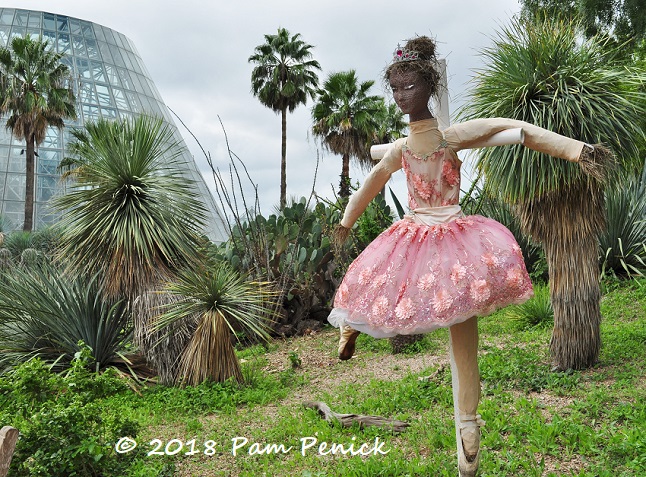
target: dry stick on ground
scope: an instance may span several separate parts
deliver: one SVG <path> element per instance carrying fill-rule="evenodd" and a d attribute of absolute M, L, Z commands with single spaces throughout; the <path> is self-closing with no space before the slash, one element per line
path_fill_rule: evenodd
<path fill-rule="evenodd" d="M 309 408 L 316 409 L 321 416 L 327 421 L 332 422 L 336 421 L 340 423 L 345 427 L 350 427 L 358 422 L 360 428 L 371 426 L 375 426 L 395 432 L 403 432 L 409 425 L 407 422 L 386 418 L 379 416 L 348 414 L 342 414 L 333 412 L 327 404 L 319 401 L 313 402 L 305 402 L 304 407 Z"/>

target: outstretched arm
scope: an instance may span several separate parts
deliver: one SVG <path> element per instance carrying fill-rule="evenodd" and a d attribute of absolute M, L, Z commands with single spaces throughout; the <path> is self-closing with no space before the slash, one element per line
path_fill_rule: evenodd
<path fill-rule="evenodd" d="M 456 151 L 466 149 L 481 147 L 493 136 L 501 132 L 516 128 L 521 128 L 523 132 L 523 144 L 529 148 L 559 158 L 578 163 L 585 143 L 566 137 L 547 130 L 526 122 L 504 118 L 492 118 L 490 119 L 477 119 L 454 125 L 444 130 L 444 136 L 449 146 Z"/>
<path fill-rule="evenodd" d="M 393 173 L 401 168 L 401 147 L 405 139 L 400 139 L 393 143 L 379 163 L 375 165 L 360 188 L 352 195 L 345 210 L 341 225 L 347 229 L 351 228 L 359 217 L 364 211 L 370 202 L 381 190 L 385 185 Z"/>

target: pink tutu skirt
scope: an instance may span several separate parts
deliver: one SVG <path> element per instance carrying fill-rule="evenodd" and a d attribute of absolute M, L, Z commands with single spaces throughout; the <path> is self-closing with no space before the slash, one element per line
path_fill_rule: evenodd
<path fill-rule="evenodd" d="M 327 321 L 336 326 L 346 325 L 379 339 L 399 335 L 424 333 L 464 321 L 474 316 L 485 316 L 502 307 L 523 302 L 532 296 L 533 288 L 525 267 L 521 250 L 511 232 L 497 221 L 477 215 L 455 218 L 445 223 L 430 225 L 416 223 L 409 218 L 398 221 L 376 238 L 350 266 L 335 296 L 334 307 Z"/>

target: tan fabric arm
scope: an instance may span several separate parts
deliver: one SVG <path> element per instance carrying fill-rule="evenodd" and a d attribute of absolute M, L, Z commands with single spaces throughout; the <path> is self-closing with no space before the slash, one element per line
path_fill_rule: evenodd
<path fill-rule="evenodd" d="M 401 168 L 401 147 L 405 142 L 405 138 L 401 138 L 393 143 L 379 163 L 375 165 L 366 178 L 362 186 L 351 196 L 348 204 L 345 210 L 341 225 L 347 228 L 351 228 L 359 217 L 364 211 L 370 202 L 381 190 L 385 185 L 393 173 Z"/>
<path fill-rule="evenodd" d="M 522 128 L 524 133 L 524 145 L 529 148 L 559 158 L 574 162 L 578 161 L 585 143 L 555 133 L 526 122 L 504 118 L 492 118 L 490 119 L 477 119 L 453 125 L 444 131 L 444 136 L 449 146 L 455 150 L 459 150 L 479 147 L 490 136 L 504 130 L 512 128 Z"/>

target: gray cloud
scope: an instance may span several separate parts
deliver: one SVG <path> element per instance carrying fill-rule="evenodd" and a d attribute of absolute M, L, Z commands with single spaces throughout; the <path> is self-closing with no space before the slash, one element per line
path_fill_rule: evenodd
<path fill-rule="evenodd" d="M 178 114 L 209 152 L 218 166 L 226 169 L 228 160 L 220 118 L 226 130 L 231 149 L 243 159 L 258 185 L 263 212 L 270 212 L 279 199 L 280 117 L 261 105 L 250 93 L 250 77 L 252 66 L 247 61 L 255 46 L 264 42 L 264 34 L 275 33 L 278 27 L 285 27 L 292 33 L 301 33 L 303 40 L 315 46 L 313 53 L 322 66 L 321 81 L 332 72 L 355 69 L 360 80 L 375 80 L 374 94 L 384 94 L 380 78 L 397 43 L 418 34 L 432 35 L 438 39 L 440 54 L 448 60 L 450 104 L 453 114 L 462 102 L 471 72 L 481 64 L 476 52 L 490 43 L 489 36 L 520 9 L 518 0 L 414 1 L 410 2 L 333 0 L 326 2 L 306 2 L 293 0 L 217 2 L 190 0 L 179 2 L 154 0 L 95 2 L 84 0 L 20 0 L 7 7 L 41 10 L 77 17 L 107 26 L 124 34 L 134 42 L 166 104 Z M 341 159 L 321 150 L 308 133 L 311 126 L 309 103 L 288 116 L 287 174 L 288 196 L 308 195 L 311 188 L 318 153 L 320 160 L 316 191 L 323 196 L 332 197 L 330 184 L 337 186 Z M 211 173 L 201 151 L 193 139 L 179 126 L 208 183 L 212 184 Z M 393 186 L 401 196 L 404 188 L 402 177 L 393 180 Z M 361 180 L 366 173 L 351 169 L 352 181 Z"/>

